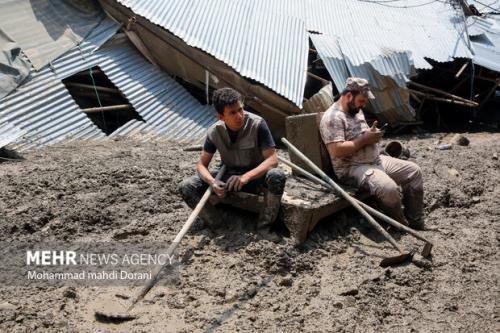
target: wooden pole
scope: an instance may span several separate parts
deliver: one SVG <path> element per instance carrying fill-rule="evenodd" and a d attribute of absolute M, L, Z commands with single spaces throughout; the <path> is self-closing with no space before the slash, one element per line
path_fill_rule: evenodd
<path fill-rule="evenodd" d="M 292 144 L 284 138 L 280 140 L 287 146 L 290 151 L 298 157 L 307 165 L 313 170 L 327 183 L 338 193 L 363 215 L 370 224 L 389 241 L 394 248 L 401 254 L 406 254 L 403 250 L 397 243 L 391 235 L 384 229 L 359 205 L 357 201 L 353 198 L 338 185 L 329 177 L 316 165 L 311 161 L 299 150 Z"/>
<path fill-rule="evenodd" d="M 85 89 L 95 90 L 104 92 L 120 94 L 120 92 L 118 89 L 106 87 L 98 86 L 73 82 L 66 82 L 65 84 L 70 87 L 80 88 Z"/>
<path fill-rule="evenodd" d="M 407 232 L 412 235 L 418 239 L 430 244 L 433 244 L 419 233 L 382 213 L 369 206 L 358 199 L 354 198 L 362 207 L 372 214 L 381 219 L 400 230 Z M 293 169 L 302 174 L 309 179 L 314 182 L 325 187 L 335 193 L 335 189 L 327 183 L 290 161 L 278 156 L 279 161 L 289 166 Z"/>
<path fill-rule="evenodd" d="M 474 103 L 478 105 L 476 102 L 469 100 L 459 96 L 454 95 L 439 89 L 430 87 L 417 83 L 410 81 L 409 80 L 409 85 L 425 90 L 431 91 L 448 97 L 452 100 L 463 101 L 461 102 L 470 103 Z"/>
<path fill-rule="evenodd" d="M 120 104 L 122 105 L 118 105 L 99 107 L 82 109 L 81 111 L 88 114 L 90 113 L 105 112 L 110 111 L 125 110 L 132 109 L 132 106 L 128 104 Z"/>

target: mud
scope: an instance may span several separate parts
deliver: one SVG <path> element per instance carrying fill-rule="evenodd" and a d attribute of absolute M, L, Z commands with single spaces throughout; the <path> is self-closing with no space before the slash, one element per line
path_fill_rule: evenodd
<path fill-rule="evenodd" d="M 498 297 L 499 287 L 498 221 L 500 214 L 500 163 L 497 156 L 500 149 L 500 134 L 477 133 L 465 134 L 470 141 L 468 146 L 453 145 L 452 150 L 436 150 L 435 145 L 450 141 L 453 135 L 440 134 L 396 137 L 410 149 L 411 158 L 422 167 L 425 184 L 425 208 L 429 230 L 423 234 L 435 242 L 431 268 L 423 269 L 410 263 L 383 269 L 378 264 L 383 256 L 395 252 L 351 208 L 319 223 L 301 249 L 292 248 L 283 225 L 276 228 L 282 239 L 279 244 L 259 239 L 254 235 L 255 215 L 229 210 L 224 213 L 228 226 L 213 232 L 197 221 L 179 247 L 180 264 L 136 306 L 137 319 L 120 324 L 95 321 L 94 310 L 104 300 L 128 300 L 138 289 L 119 287 L 0 287 L 0 332 L 215 332 L 251 331 L 310 332 L 492 332 L 499 329 Z M 103 143 L 78 142 L 26 153 L 24 161 L 0 163 L 0 241 L 104 241 L 171 242 L 191 213 L 176 191 L 179 181 L 192 174 L 199 152 L 184 152 L 181 147 L 167 143 L 142 143 L 131 141 L 112 141 Z M 408 235 L 388 230 L 407 247 L 421 248 L 422 244 Z M 295 184 L 294 190 L 307 191 L 307 186 Z"/>

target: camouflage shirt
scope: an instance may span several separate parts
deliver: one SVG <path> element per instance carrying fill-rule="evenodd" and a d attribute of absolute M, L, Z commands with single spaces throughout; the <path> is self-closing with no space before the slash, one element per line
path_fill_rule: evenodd
<path fill-rule="evenodd" d="M 339 107 L 338 103 L 334 103 L 325 113 L 322 118 L 320 125 L 320 131 L 323 141 L 326 145 L 333 142 L 338 142 L 351 141 L 360 135 L 369 128 L 362 111 L 353 116 L 342 111 Z M 340 158 L 330 155 L 331 161 L 335 172 L 338 177 L 342 177 L 346 176 L 350 167 L 365 164 L 380 164 L 378 143 L 370 145 L 366 145 L 351 156 Z"/>

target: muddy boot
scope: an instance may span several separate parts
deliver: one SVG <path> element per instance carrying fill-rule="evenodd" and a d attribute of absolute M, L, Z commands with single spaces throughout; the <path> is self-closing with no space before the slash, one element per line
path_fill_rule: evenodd
<path fill-rule="evenodd" d="M 389 216 L 390 217 L 400 223 L 406 226 L 409 226 L 408 222 L 403 213 L 403 208 L 399 205 L 392 207 L 384 205 L 382 205 L 382 209 L 385 215 Z"/>
<path fill-rule="evenodd" d="M 218 209 L 208 202 L 207 202 L 203 208 L 200 212 L 198 217 L 201 219 L 204 225 L 205 226 L 214 231 L 215 230 L 219 228 L 223 225 L 223 219 L 222 215 L 218 210 Z"/>
<path fill-rule="evenodd" d="M 406 192 L 403 198 L 405 209 L 405 214 L 411 228 L 418 230 L 425 230 L 425 222 L 423 216 L 423 191 L 414 190 Z"/>
<path fill-rule="evenodd" d="M 259 215 L 257 225 L 257 233 L 261 238 L 269 240 L 275 242 L 280 240 L 279 236 L 274 233 L 270 231 L 270 227 L 274 222 L 278 216 L 281 200 L 282 195 L 276 195 L 266 191 L 264 195 L 264 206 Z"/>

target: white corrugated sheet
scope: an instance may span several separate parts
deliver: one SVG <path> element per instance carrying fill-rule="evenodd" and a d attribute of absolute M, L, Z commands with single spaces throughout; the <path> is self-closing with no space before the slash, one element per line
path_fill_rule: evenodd
<path fill-rule="evenodd" d="M 483 17 L 475 16 L 468 17 L 467 21 L 469 29 L 469 33 L 474 49 L 475 54 L 473 60 L 474 63 L 495 71 L 500 72 L 500 15 L 488 15 Z"/>
<path fill-rule="evenodd" d="M 368 78 L 379 93 L 379 98 L 373 105 L 375 112 L 382 114 L 388 112 L 386 118 L 412 121 L 415 114 L 408 103 L 408 91 L 404 89 L 408 78 L 417 69 L 428 69 L 432 67 L 424 58 L 429 58 L 441 62 L 451 61 L 458 57 L 472 58 L 462 12 L 448 3 L 440 1 L 416 0 L 382 1 L 336 0 L 256 0 L 252 1 L 234 0 L 183 0 L 175 1 L 153 0 L 116 0 L 135 13 L 168 30 L 182 39 L 189 45 L 199 48 L 228 64 L 242 75 L 254 79 L 300 106 L 305 82 L 305 57 L 308 48 L 304 30 L 320 35 L 312 35 L 312 39 L 327 67 L 338 89 L 341 90 L 347 76 L 356 75 Z"/>
<path fill-rule="evenodd" d="M 0 101 L 0 123 L 8 122 L 27 132 L 22 137 L 14 142 L 14 147 L 19 151 L 52 144 L 65 140 L 78 139 L 95 139 L 104 138 L 105 134 L 81 111 L 61 81 L 66 76 L 87 68 L 86 58 L 102 43 L 116 33 L 119 26 L 111 20 L 105 20 L 94 30 L 89 38 L 82 43 L 80 47 L 76 47 L 61 58 L 54 61 L 52 66 L 46 66 L 38 72 L 33 72 L 30 80 L 19 87 L 5 98 Z M 73 55 L 73 59 L 68 59 L 68 55 Z"/>
<path fill-rule="evenodd" d="M 239 0 L 221 0 L 217 1 L 197 0 L 161 1 L 131 0 L 117 0 L 135 13 L 166 29 L 182 39 L 189 45 L 201 49 L 230 66 L 243 76 L 254 80 L 262 84 L 301 107 L 302 106 L 306 76 L 309 41 L 304 21 L 279 13 L 260 10 L 256 7 L 256 2 Z"/>
<path fill-rule="evenodd" d="M 467 0 L 466 3 L 470 5 L 474 5 L 479 12 L 482 13 L 500 13 L 500 0 L 483 0 L 479 1 L 473 0 Z"/>
<path fill-rule="evenodd" d="M 370 101 L 373 111 L 378 114 L 380 119 L 391 123 L 414 120 L 415 112 L 409 105 L 409 95 L 405 84 L 414 73 L 414 67 L 409 53 L 383 48 L 369 41 L 335 39 L 329 36 L 312 34 L 311 39 L 339 91 L 345 86 L 346 77 L 364 77 L 369 81 L 376 99 Z M 369 63 L 363 61 L 367 58 L 372 59 Z M 357 42 L 360 45 L 352 45 Z"/>
<path fill-rule="evenodd" d="M 0 148 L 1 148 L 13 142 L 19 138 L 26 132 L 22 130 L 11 124 L 5 122 L 4 124 L 0 123 Z"/>
<path fill-rule="evenodd" d="M 105 47 L 98 52 L 98 62 L 96 63 L 123 94 L 146 122 L 132 120 L 115 131 L 112 136 L 138 135 L 137 134 L 180 142 L 199 141 L 204 138 L 207 128 L 217 120 L 213 108 L 208 105 L 202 105 L 179 84 L 169 76 L 150 63 L 137 52 L 130 43 L 124 39 L 120 39 Z"/>
<path fill-rule="evenodd" d="M 50 62 L 69 50 L 76 45 L 92 31 L 106 16 L 95 2 L 83 0 L 74 0 L 70 1 L 62 0 L 3 0 L 1 4 L 0 19 L 0 29 L 8 35 L 15 42 L 20 45 L 23 52 L 29 59 L 35 70 L 39 70 Z"/>
<path fill-rule="evenodd" d="M 68 92 L 61 80 L 78 72 L 98 65 L 104 73 L 121 91 L 145 121 L 132 121 L 118 129 L 112 136 L 138 134 L 180 141 L 198 141 L 202 139 L 208 126 L 216 121 L 211 107 L 202 105 L 195 99 L 180 85 L 141 56 L 135 48 L 122 37 L 96 50 L 101 44 L 115 34 L 119 26 L 111 20 L 105 20 L 80 46 L 73 49 L 56 60 L 51 67 L 47 67 L 36 73 L 30 81 L 5 98 L 0 101 L 0 123 L 8 122 L 23 130 L 26 134 L 15 142 L 15 149 L 23 150 L 75 139 L 102 139 L 107 136 L 84 114 Z"/>

